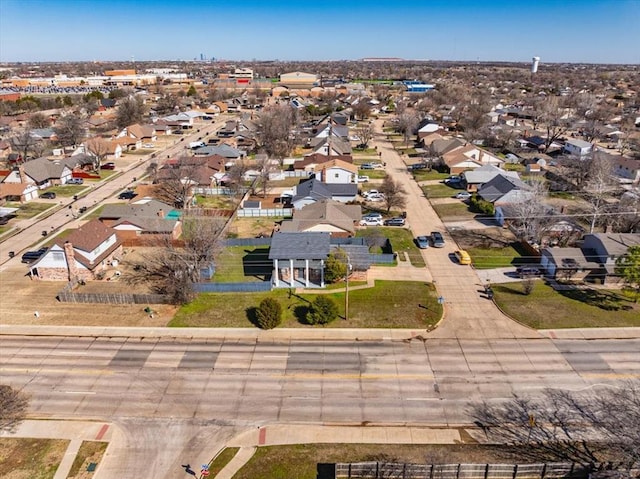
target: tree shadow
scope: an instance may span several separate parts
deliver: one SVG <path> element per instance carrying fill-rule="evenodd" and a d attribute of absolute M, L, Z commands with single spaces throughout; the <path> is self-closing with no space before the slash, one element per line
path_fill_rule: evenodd
<path fill-rule="evenodd" d="M 293 313 L 298 322 L 302 324 L 308 324 L 307 317 L 310 310 L 310 306 L 305 304 L 299 304 L 293 307 Z"/>
<path fill-rule="evenodd" d="M 630 308 L 628 306 L 620 304 L 621 298 L 613 294 L 593 289 L 576 289 L 559 290 L 558 292 L 562 295 L 570 299 L 607 311 L 617 311 Z"/>
<path fill-rule="evenodd" d="M 260 327 L 258 323 L 257 316 L 257 312 L 258 308 L 254 306 L 252 306 L 245 309 L 245 313 L 249 322 L 254 326 L 259 328 Z"/>
<path fill-rule="evenodd" d="M 245 250 L 245 255 L 242 259 L 244 276 L 253 276 L 264 281 L 268 281 L 271 279 L 272 271 L 272 263 L 269 259 L 269 248 L 257 248 L 253 250 Z"/>

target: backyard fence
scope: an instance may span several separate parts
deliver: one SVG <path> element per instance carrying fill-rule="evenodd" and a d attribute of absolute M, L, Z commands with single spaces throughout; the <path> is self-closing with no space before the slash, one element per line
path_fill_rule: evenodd
<path fill-rule="evenodd" d="M 371 264 L 393 264 L 395 261 L 395 254 L 392 254 L 383 253 L 379 254 L 370 254 L 370 260 Z"/>
<path fill-rule="evenodd" d="M 559 479 L 563 478 L 572 479 L 580 479 L 589 477 L 589 469 L 583 466 L 571 463 L 508 464 L 445 464 L 437 465 L 377 462 L 362 462 L 358 463 L 335 463 L 335 478 L 391 478 L 414 479 Z"/>
<path fill-rule="evenodd" d="M 225 247 L 236 246 L 270 246 L 271 242 L 271 237 L 264 237 L 262 238 L 233 238 L 225 240 Z"/>
<path fill-rule="evenodd" d="M 241 218 L 262 217 L 283 217 L 288 218 L 293 216 L 293 208 L 280 208 L 258 209 L 237 209 L 237 216 Z"/>
<path fill-rule="evenodd" d="M 116 293 L 81 293 L 64 290 L 58 294 L 57 298 L 60 302 L 73 303 L 90 303 L 113 304 L 168 304 L 169 300 L 166 296 L 158 294 L 138 294 Z"/>
<path fill-rule="evenodd" d="M 194 290 L 200 293 L 218 293 L 241 292 L 261 292 L 270 291 L 272 288 L 271 283 L 267 281 L 262 281 L 260 282 L 248 282 L 226 283 L 218 283 L 214 282 L 208 283 L 198 283 L 194 285 Z"/>

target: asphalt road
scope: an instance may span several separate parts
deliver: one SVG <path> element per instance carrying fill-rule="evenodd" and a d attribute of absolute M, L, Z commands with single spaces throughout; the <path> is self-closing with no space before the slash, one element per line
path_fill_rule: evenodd
<path fill-rule="evenodd" d="M 615 384 L 621 380 L 640 375 L 640 340 L 598 340 L 592 341 L 533 339 L 435 339 L 404 341 L 274 341 L 183 339 L 3 336 L 1 352 L 1 381 L 30 392 L 32 417 L 90 419 L 115 422 L 124 433 L 101 467 L 101 477 L 139 477 L 131 473 L 143 463 L 146 477 L 172 477 L 185 456 L 212 454 L 236 430 L 273 423 L 359 424 L 370 423 L 453 426 L 470 422 L 464 411 L 470 401 L 505 399 L 515 393 L 537 395 L 545 388 L 581 390 Z"/>
<path fill-rule="evenodd" d="M 68 206 L 72 205 L 75 210 L 84 206 L 91 208 L 110 198 L 114 197 L 127 187 L 134 183 L 134 178 L 138 179 L 144 176 L 148 164 L 153 159 L 161 162 L 184 151 L 189 142 L 213 133 L 223 126 L 228 117 L 218 117 L 215 122 L 204 123 L 195 125 L 192 134 L 182 136 L 183 140 L 177 140 L 175 144 L 165 149 L 155 152 L 155 158 L 150 154 L 145 158 L 130 166 L 118 176 L 103 182 L 90 184 L 90 189 L 79 200 L 74 202 L 72 198 L 65 198 L 59 197 L 57 211 L 47 216 L 27 220 L 21 223 L 22 230 L 0 243 L 0 271 L 5 264 L 19 264 L 21 254 L 27 249 L 36 249 L 51 238 L 42 236 L 42 230 L 53 234 L 65 228 L 78 225 Z M 13 251 L 16 255 L 14 259 L 9 259 L 9 251 Z"/>

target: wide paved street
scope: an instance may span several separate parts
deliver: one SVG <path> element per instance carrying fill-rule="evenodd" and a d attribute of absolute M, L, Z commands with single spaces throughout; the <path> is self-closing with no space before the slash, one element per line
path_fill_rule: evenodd
<path fill-rule="evenodd" d="M 469 423 L 464 411 L 469 401 L 506 399 L 513 393 L 537 394 L 546 387 L 580 390 L 614 383 L 640 374 L 640 340 L 604 340 L 590 341 L 538 339 L 436 339 L 401 341 L 283 341 L 190 339 L 2 336 L 1 381 L 32 393 L 31 414 L 36 417 L 91 419 L 115 422 L 125 432 L 114 452 L 105 460 L 103 477 L 131 477 L 131 468 L 161 460 L 151 468 L 161 477 L 175 466 L 189 450 L 210 448 L 237 429 L 275 423 L 362 423 L 452 425 Z"/>

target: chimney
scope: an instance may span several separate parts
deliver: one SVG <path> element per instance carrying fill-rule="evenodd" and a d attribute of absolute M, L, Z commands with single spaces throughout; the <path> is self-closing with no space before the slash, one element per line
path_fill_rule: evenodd
<path fill-rule="evenodd" d="M 19 177 L 20 179 L 20 183 L 25 184 L 28 182 L 27 179 L 26 174 L 25 174 L 23 165 L 20 165 L 18 168 Z"/>
<path fill-rule="evenodd" d="M 65 257 L 66 256 L 69 275 L 69 280 L 73 280 L 78 278 L 78 269 L 76 265 L 75 259 L 75 255 L 72 243 L 67 241 L 64 244 Z"/>

